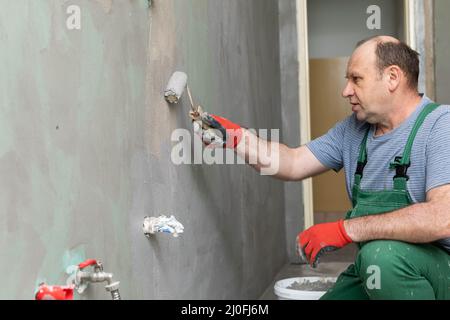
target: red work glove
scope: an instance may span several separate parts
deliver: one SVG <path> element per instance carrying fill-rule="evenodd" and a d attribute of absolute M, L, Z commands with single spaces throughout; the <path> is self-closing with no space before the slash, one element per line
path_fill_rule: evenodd
<path fill-rule="evenodd" d="M 315 268 L 319 262 L 318 260 L 323 253 L 333 251 L 341 248 L 354 241 L 348 236 L 348 235 L 344 227 L 344 220 L 339 220 L 341 221 L 330 223 L 318 224 L 299 234 L 297 238 L 297 248 L 298 254 L 305 258 L 309 261 L 313 268 Z"/>
<path fill-rule="evenodd" d="M 200 108 L 196 113 L 192 112 L 190 114 L 193 120 L 194 130 L 202 139 L 205 144 L 212 147 L 224 147 L 234 149 L 239 143 L 242 137 L 242 127 L 225 118 L 205 112 Z"/>
<path fill-rule="evenodd" d="M 226 136 L 225 147 L 234 149 L 239 143 L 242 137 L 242 129 L 239 125 L 234 123 L 227 119 L 216 115 L 209 115 L 221 126 L 218 128 L 222 133 L 225 128 L 226 132 Z"/>

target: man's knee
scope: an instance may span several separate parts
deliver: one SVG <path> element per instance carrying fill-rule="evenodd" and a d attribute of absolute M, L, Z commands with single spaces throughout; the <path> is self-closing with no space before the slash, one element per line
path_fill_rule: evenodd
<path fill-rule="evenodd" d="M 361 261 L 364 265 L 372 265 L 389 266 L 396 260 L 404 258 L 406 252 L 409 248 L 408 244 L 396 241 L 382 240 L 367 242 L 359 251 L 357 256 L 357 260 Z"/>
<path fill-rule="evenodd" d="M 410 249 L 408 244 L 404 242 L 380 240 L 378 241 L 371 241 L 363 246 L 358 253 L 356 261 L 357 270 L 362 281 L 364 281 L 368 289 L 375 288 L 381 284 L 381 278 L 383 274 L 386 276 L 395 276 L 400 270 L 404 270 L 404 266 L 407 262 L 406 256 L 408 251 Z"/>
<path fill-rule="evenodd" d="M 371 299 L 409 299 L 413 298 L 434 299 L 434 293 L 433 288 L 428 280 L 421 273 L 420 264 L 416 264 L 418 258 L 417 255 L 421 253 L 421 248 L 415 245 L 397 241 L 389 241 L 373 241 L 365 244 L 359 251 L 355 264 L 356 269 L 365 290 Z"/>

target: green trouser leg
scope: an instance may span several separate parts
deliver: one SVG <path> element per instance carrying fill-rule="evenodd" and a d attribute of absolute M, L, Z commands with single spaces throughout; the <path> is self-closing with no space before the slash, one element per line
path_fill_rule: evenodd
<path fill-rule="evenodd" d="M 431 244 L 412 244 L 396 241 L 379 240 L 366 243 L 359 251 L 354 265 L 352 265 L 340 275 L 335 286 L 322 297 L 323 300 L 347 300 L 368 299 L 401 300 L 419 299 L 424 300 L 450 300 L 450 255 L 443 250 Z"/>
<path fill-rule="evenodd" d="M 355 269 L 355 265 L 353 264 L 347 268 L 347 270 L 340 274 L 336 282 L 335 286 L 328 290 L 324 296 L 322 296 L 320 300 L 369 300 L 369 297 L 364 289 L 362 282 L 357 273 Z"/>

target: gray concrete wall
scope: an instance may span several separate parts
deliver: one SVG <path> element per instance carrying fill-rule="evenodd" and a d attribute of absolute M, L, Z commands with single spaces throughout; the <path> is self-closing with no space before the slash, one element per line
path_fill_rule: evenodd
<path fill-rule="evenodd" d="M 450 2 L 446 0 L 434 0 L 435 9 L 434 7 L 435 27 L 435 66 L 436 88 L 436 101 L 447 104 L 450 103 L 450 91 L 447 86 L 450 82 L 450 61 L 449 57 L 450 47 L 450 38 L 448 30 L 450 30 L 450 21 L 447 14 L 450 12 Z"/>
<path fill-rule="evenodd" d="M 350 56 L 355 46 L 358 41 L 373 36 L 383 34 L 403 38 L 403 26 L 402 21 L 403 12 L 401 0 L 308 0 L 308 7 L 309 48 L 310 58 L 320 58 L 341 57 Z M 366 13 L 367 9 L 371 5 L 378 5 L 381 10 L 381 30 L 369 30 L 366 24 L 367 20 L 370 15 Z"/>
<path fill-rule="evenodd" d="M 99 258 L 121 283 L 121 294 L 124 299 L 229 299 L 258 298 L 287 259 L 286 250 L 283 183 L 262 176 L 243 165 L 173 165 L 170 156 L 172 147 L 171 132 L 178 127 L 191 130 L 186 97 L 178 106 L 168 107 L 162 97 L 163 90 L 173 70 L 183 70 L 188 73 L 194 98 L 208 110 L 253 128 L 281 128 L 278 17 L 276 0 L 154 0 L 150 10 L 147 1 L 78 0 L 16 1 L 0 0 L 0 37 L 2 41 L 0 83 L 0 205 L 1 299 L 32 299 L 37 283 L 64 284 L 66 267 L 85 258 Z M 158 216 L 162 214 L 174 215 L 185 225 L 185 233 L 176 239 L 164 233 L 147 240 L 141 229 L 144 216 Z M 82 12 L 82 30 L 66 30 L 66 7 L 71 4 L 80 5 Z M 85 298 L 100 299 L 109 298 L 101 285 L 89 289 Z"/>

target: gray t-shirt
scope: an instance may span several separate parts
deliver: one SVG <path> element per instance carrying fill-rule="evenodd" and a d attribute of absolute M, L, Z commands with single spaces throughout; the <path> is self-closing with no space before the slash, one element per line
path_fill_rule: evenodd
<path fill-rule="evenodd" d="M 374 137 L 375 126 L 357 120 L 354 114 L 339 123 L 323 136 L 310 142 L 307 146 L 319 161 L 325 166 L 338 172 L 344 167 L 347 192 L 351 200 L 352 189 L 358 158 L 360 145 L 369 126 L 371 126 L 367 143 L 368 162 L 364 170 L 364 174 L 361 184 L 361 189 L 377 191 L 393 189 L 393 178 L 396 170 L 389 168 L 390 163 L 394 161 L 394 157 L 402 155 L 408 138 L 416 119 L 425 106 L 433 101 L 424 96 L 420 104 L 412 115 L 394 130 L 382 136 Z M 427 192 L 432 189 L 450 183 L 450 106 L 442 105 L 428 115 L 418 132 L 411 150 L 411 166 L 408 170 L 409 179 L 407 186 L 409 192 L 414 203 L 425 202 Z M 439 242 L 450 254 L 450 237 Z"/>

